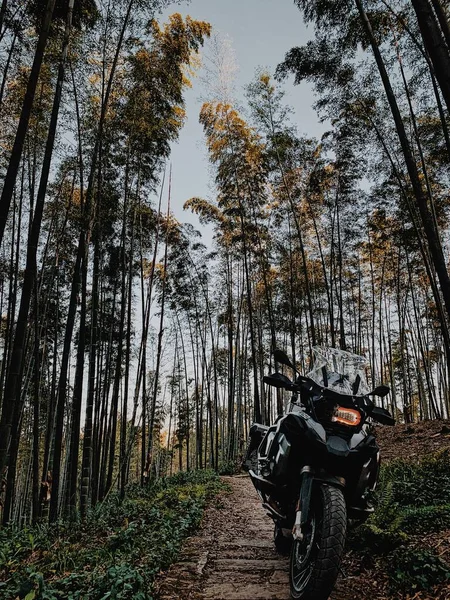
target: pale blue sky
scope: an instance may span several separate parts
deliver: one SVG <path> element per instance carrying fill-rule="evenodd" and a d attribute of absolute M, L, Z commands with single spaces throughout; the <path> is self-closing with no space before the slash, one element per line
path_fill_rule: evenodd
<path fill-rule="evenodd" d="M 301 13 L 291 0 L 192 0 L 190 4 L 174 5 L 165 10 L 161 19 L 174 12 L 210 22 L 214 30 L 231 38 L 239 69 L 237 77 L 237 94 L 239 100 L 244 101 L 244 86 L 251 82 L 258 67 L 268 68 L 272 73 L 291 47 L 303 44 L 312 37 L 312 31 L 304 25 Z M 181 133 L 178 143 L 174 144 L 171 157 L 173 170 L 172 191 L 172 209 L 179 220 L 197 225 L 196 219 L 189 213 L 182 210 L 183 203 L 192 196 L 211 198 L 210 175 L 205 148 L 203 132 L 198 120 L 201 105 L 202 85 L 198 79 L 193 79 L 193 88 L 186 92 L 187 123 Z M 314 96 L 309 85 L 294 86 L 291 80 L 285 84 L 286 100 L 295 110 L 292 120 L 302 134 L 319 137 L 325 130 L 312 107 Z"/>

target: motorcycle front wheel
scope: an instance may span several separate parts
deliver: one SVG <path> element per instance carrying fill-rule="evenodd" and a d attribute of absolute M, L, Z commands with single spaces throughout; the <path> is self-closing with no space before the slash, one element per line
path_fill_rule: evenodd
<path fill-rule="evenodd" d="M 306 600 L 327 600 L 334 586 L 339 572 L 346 536 L 347 517 L 345 501 L 341 490 L 326 484 L 322 484 L 313 490 L 310 517 L 305 527 L 303 540 L 294 540 L 291 551 L 290 562 L 290 585 L 292 598 Z"/>

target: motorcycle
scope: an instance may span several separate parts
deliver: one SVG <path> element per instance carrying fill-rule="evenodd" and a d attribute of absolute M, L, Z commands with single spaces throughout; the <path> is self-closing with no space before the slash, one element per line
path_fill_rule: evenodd
<path fill-rule="evenodd" d="M 314 357 L 313 368 L 306 376 L 300 374 L 282 350 L 274 350 L 274 357 L 277 362 L 291 368 L 296 376 L 294 382 L 280 372 L 264 377 L 264 382 L 273 387 L 287 390 L 294 393 L 287 412 L 270 427 L 257 423 L 251 426 L 249 443 L 244 464 L 268 514 L 275 523 L 274 540 L 276 548 L 283 554 L 290 552 L 290 586 L 292 598 L 306 600 L 327 600 L 334 586 L 340 569 L 348 524 L 355 525 L 364 521 L 374 510 L 370 503 L 370 495 L 376 486 L 380 465 L 380 453 L 369 420 L 393 426 L 396 422 L 388 411 L 375 405 L 373 396 L 383 398 L 391 391 L 387 385 L 381 385 L 369 392 L 365 378 L 365 358 L 332 348 L 313 348 Z"/>

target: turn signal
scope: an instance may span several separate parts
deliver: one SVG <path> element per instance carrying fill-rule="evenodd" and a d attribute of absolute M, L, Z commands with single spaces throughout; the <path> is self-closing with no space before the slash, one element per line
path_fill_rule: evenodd
<path fill-rule="evenodd" d="M 331 421 L 345 425 L 352 426 L 358 426 L 361 421 L 361 415 L 358 410 L 341 407 L 337 406 L 334 414 Z"/>

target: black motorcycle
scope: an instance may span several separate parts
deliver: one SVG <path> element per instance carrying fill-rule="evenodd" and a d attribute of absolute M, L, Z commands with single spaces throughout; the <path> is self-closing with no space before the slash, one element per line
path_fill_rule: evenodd
<path fill-rule="evenodd" d="M 299 374 L 284 352 L 276 349 L 274 356 L 276 361 L 289 367 L 297 374 L 294 382 L 280 372 L 264 377 L 264 383 L 293 392 L 292 400 L 286 414 L 270 427 L 256 423 L 251 426 L 249 445 L 244 463 L 266 510 L 275 523 L 274 543 L 279 551 L 286 554 L 290 551 L 290 578 L 291 596 L 296 599 L 311 600 L 327 600 L 338 576 L 346 537 L 347 523 L 356 524 L 364 521 L 373 511 L 369 498 L 377 483 L 380 461 L 380 453 L 368 418 L 386 425 L 394 425 L 394 420 L 387 410 L 375 406 L 372 396 L 386 397 L 390 388 L 382 384 L 370 392 L 365 382 L 363 358 L 337 349 L 314 348 L 315 362 L 312 370 L 306 377 Z"/>

